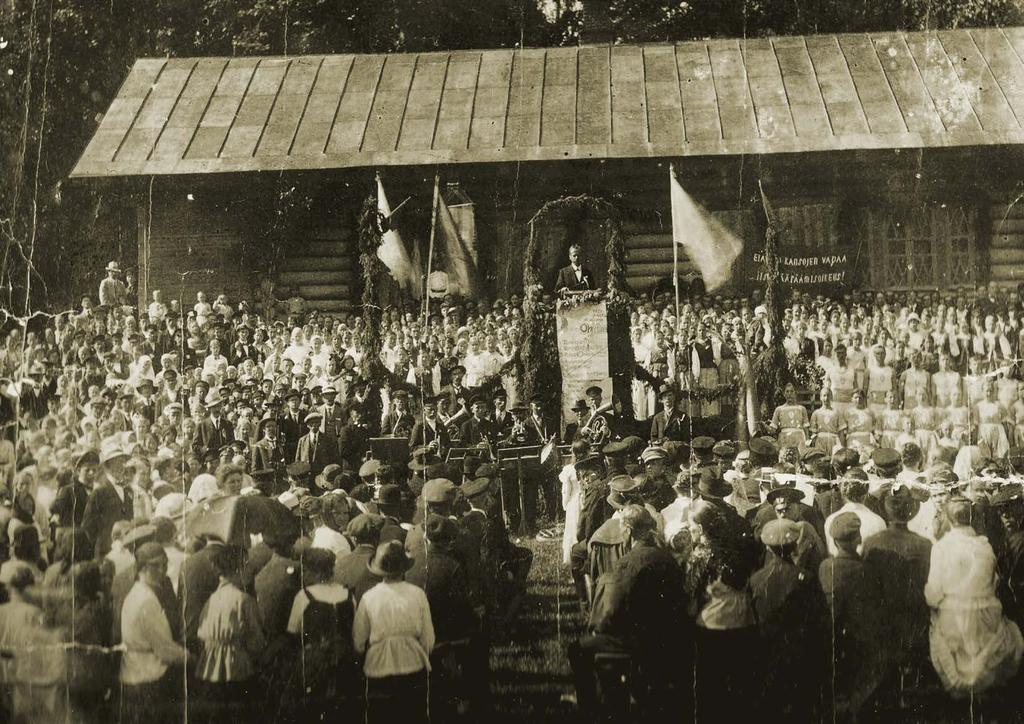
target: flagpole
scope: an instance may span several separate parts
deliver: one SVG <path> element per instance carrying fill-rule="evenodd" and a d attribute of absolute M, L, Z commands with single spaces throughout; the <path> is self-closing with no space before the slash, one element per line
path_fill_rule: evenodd
<path fill-rule="evenodd" d="M 429 281 L 432 270 L 432 262 L 434 247 L 436 228 L 436 224 L 439 201 L 439 172 L 435 172 L 435 176 L 432 203 L 431 223 L 428 250 L 428 255 L 424 288 L 424 327 L 429 321 L 429 296 L 430 292 Z"/>
<path fill-rule="evenodd" d="M 680 298 L 678 272 L 678 244 L 674 236 L 672 240 L 673 258 L 673 281 L 675 304 L 675 334 L 678 342 L 679 327 L 680 323 Z M 670 195 L 672 192 L 672 182 L 674 178 L 674 164 L 670 162 Z"/>

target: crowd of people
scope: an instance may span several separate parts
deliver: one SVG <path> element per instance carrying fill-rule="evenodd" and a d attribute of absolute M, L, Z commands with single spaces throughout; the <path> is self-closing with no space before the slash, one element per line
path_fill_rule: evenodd
<path fill-rule="evenodd" d="M 0 607 L 0 708 L 15 721 L 178 721 L 184 711 L 201 722 L 229 716 L 297 722 L 359 709 L 371 721 L 477 719 L 487 710 L 488 643 L 509 624 L 524 593 L 532 553 L 515 539 L 526 533 L 561 545 L 589 625 L 570 649 L 581 711 L 599 706 L 601 676 L 628 660 L 630 705 L 656 717 L 690 705 L 707 717 L 712 696 L 744 715 L 767 703 L 794 714 L 852 717 L 887 700 L 910 675 L 958 695 L 979 694 L 1012 680 L 1021 656 L 1022 490 L 1008 479 L 1024 467 L 1024 409 L 1018 385 L 1022 329 L 1017 293 L 859 295 L 838 300 L 793 295 L 782 317 L 783 348 L 815 371 L 807 385 L 786 387 L 785 400 L 748 440 L 727 439 L 743 364 L 773 340 L 762 300 L 688 293 L 678 313 L 665 295 L 637 303 L 630 330 L 637 368 L 630 414 L 596 386 L 580 391 L 575 420 L 560 420 L 555 400 L 519 396 L 515 371 L 524 319 L 520 297 L 485 303 L 447 299 L 425 313 L 384 309 L 379 359 L 367 356 L 365 320 L 355 315 L 275 314 L 222 296 L 136 302 L 113 261 L 98 293 L 72 311 L 8 322 L 0 354 L 0 577 L 7 599 Z M 503 464 L 502 450 L 550 444 L 572 452 L 523 467 Z"/>

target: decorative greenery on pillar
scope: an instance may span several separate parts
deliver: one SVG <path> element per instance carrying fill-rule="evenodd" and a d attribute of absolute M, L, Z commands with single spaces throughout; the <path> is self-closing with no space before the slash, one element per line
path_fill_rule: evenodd
<path fill-rule="evenodd" d="M 520 357 L 520 395 L 540 394 L 553 403 L 561 398 L 561 372 L 558 356 L 554 309 L 543 301 L 543 292 L 538 265 L 539 252 L 536 227 L 554 216 L 568 218 L 570 224 L 582 225 L 588 217 L 607 218 L 608 230 L 605 249 L 608 266 L 607 286 L 608 332 L 609 339 L 629 339 L 630 298 L 626 291 L 625 270 L 625 240 L 618 209 L 607 200 L 587 195 L 562 197 L 546 203 L 529 222 L 530 235 L 526 251 L 524 278 L 524 333 Z M 615 344 L 609 348 L 609 367 L 613 382 L 613 391 L 626 418 L 633 416 L 631 387 L 635 365 L 632 346 L 628 344 Z"/>

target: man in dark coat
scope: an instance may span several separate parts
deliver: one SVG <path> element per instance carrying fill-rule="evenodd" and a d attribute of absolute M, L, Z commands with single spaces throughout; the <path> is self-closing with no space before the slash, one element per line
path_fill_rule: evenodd
<path fill-rule="evenodd" d="M 438 455 L 443 455 L 451 445 L 450 437 L 447 428 L 440 420 L 437 415 L 437 397 L 426 397 L 422 404 L 422 416 L 416 420 L 410 435 L 410 448 L 414 448 L 428 445 L 436 441 L 434 452 Z"/>
<path fill-rule="evenodd" d="M 795 522 L 806 521 L 812 526 L 822 541 L 825 541 L 824 528 L 824 519 L 816 508 L 804 502 L 801 496 L 794 496 L 795 499 L 790 501 L 786 512 L 786 517 Z M 754 515 L 753 522 L 753 531 L 755 536 L 759 536 L 765 524 L 778 517 L 774 501 L 765 500 L 758 508 Z M 776 483 L 768 472 L 765 478 L 770 492 L 780 488 L 787 487 L 795 490 L 795 483 Z"/>
<path fill-rule="evenodd" d="M 570 646 L 568 654 L 574 674 L 578 700 L 585 721 L 596 718 L 593 664 L 595 654 L 603 652 L 627 653 L 631 657 L 633 670 L 639 673 L 630 680 L 645 721 L 678 721 L 681 712 L 685 712 L 693 675 L 693 633 L 682 571 L 670 553 L 656 544 L 656 523 L 649 511 L 640 505 L 627 505 L 621 513 L 624 543 L 627 553 L 616 562 L 612 570 L 599 579 L 589 626 L 591 633 Z"/>
<path fill-rule="evenodd" d="M 93 451 L 89 450 L 78 455 L 74 462 L 74 478 L 72 482 L 58 490 L 54 501 L 50 508 L 51 514 L 57 517 L 57 527 L 79 527 L 82 523 L 99 462 L 99 456 Z"/>
<path fill-rule="evenodd" d="M 111 531 L 115 523 L 120 520 L 132 520 L 134 516 L 134 497 L 130 483 L 131 471 L 125 466 L 130 456 L 118 446 L 109 445 L 101 451 L 99 458 L 102 480 L 91 493 L 82 515 L 82 527 L 92 540 L 96 557 L 101 558 L 111 550 Z"/>
<path fill-rule="evenodd" d="M 466 447 L 475 446 L 482 442 L 491 440 L 493 436 L 491 421 L 485 417 L 486 409 L 486 398 L 478 393 L 472 400 L 471 404 L 472 416 L 461 425 L 460 445 Z"/>
<path fill-rule="evenodd" d="M 258 441 L 252 445 L 251 452 L 251 470 L 259 470 L 274 469 L 293 461 L 287 458 L 283 437 L 279 431 L 278 419 L 269 413 L 260 420 L 257 429 Z"/>
<path fill-rule="evenodd" d="M 288 643 L 287 623 L 295 596 L 301 587 L 301 572 L 299 564 L 292 558 L 292 547 L 295 541 L 295 533 L 276 532 L 264 535 L 264 541 L 271 551 L 271 557 L 255 575 L 253 585 L 256 601 L 267 642 L 267 660 L 273 660 L 276 654 L 283 653 Z"/>
<path fill-rule="evenodd" d="M 203 609 L 206 603 L 219 586 L 219 571 L 213 563 L 219 548 L 223 545 L 220 541 L 210 538 L 200 550 L 186 557 L 180 569 L 178 591 L 182 601 L 185 631 L 185 646 L 191 650 L 197 651 L 200 645 L 197 634 Z"/>
<path fill-rule="evenodd" d="M 377 511 L 384 521 L 379 536 L 379 543 L 395 540 L 404 543 L 408 532 L 401 526 L 401 518 L 402 498 L 401 489 L 398 485 L 391 483 L 377 485 L 372 502 L 376 506 Z M 382 477 L 379 472 L 378 479 Z M 384 467 L 381 471 L 386 472 Z"/>
<path fill-rule="evenodd" d="M 339 436 L 339 451 L 340 463 L 345 471 L 352 473 L 358 471 L 362 463 L 363 457 L 369 446 L 370 431 L 364 423 L 362 406 L 351 402 L 348 407 L 348 422 L 341 429 Z"/>
<path fill-rule="evenodd" d="M 455 416 L 461 411 L 468 411 L 473 391 L 462 383 L 467 370 L 461 365 L 456 365 L 450 370 L 451 382 L 440 390 L 440 397 L 444 403 L 449 416 Z"/>
<path fill-rule="evenodd" d="M 314 478 L 321 473 L 327 465 L 336 464 L 338 460 L 337 442 L 333 436 L 320 432 L 321 415 L 315 411 L 306 415 L 304 419 L 308 432 L 300 438 L 296 451 L 295 462 L 305 462 L 309 464 L 311 474 Z"/>
<path fill-rule="evenodd" d="M 900 664 L 916 661 L 926 666 L 929 655 L 929 631 L 930 615 L 924 592 L 930 569 L 931 543 L 928 539 L 908 529 L 908 523 L 918 512 L 920 505 L 907 486 L 895 486 L 883 500 L 889 520 L 887 529 L 867 538 L 862 544 L 862 556 L 865 564 L 879 576 L 881 591 L 878 607 L 887 613 L 883 620 L 885 640 L 889 642 L 888 651 L 893 663 Z"/>
<path fill-rule="evenodd" d="M 683 410 L 678 408 L 676 391 L 670 386 L 664 385 L 659 392 L 659 399 L 662 405 L 662 410 L 655 414 L 652 420 L 650 435 L 650 443 L 655 444 L 663 444 L 667 442 L 681 442 L 691 439 L 691 422 Z"/>
<path fill-rule="evenodd" d="M 409 396 L 405 391 L 399 390 L 393 392 L 391 403 L 391 409 L 384 417 L 381 423 L 381 436 L 410 438 L 415 423 L 415 419 L 409 410 Z"/>
<path fill-rule="evenodd" d="M 569 265 L 560 269 L 558 273 L 555 285 L 555 292 L 560 293 L 564 291 L 584 291 L 596 289 L 596 281 L 590 270 L 582 265 L 582 249 L 580 245 L 574 243 L 569 250 Z"/>
<path fill-rule="evenodd" d="M 283 438 L 283 442 L 286 458 L 289 462 L 294 461 L 299 440 L 304 434 L 306 430 L 303 421 L 304 417 L 300 409 L 301 399 L 300 393 L 295 390 L 290 390 L 285 397 L 286 407 L 279 419 L 279 431 Z"/>
<path fill-rule="evenodd" d="M 1024 492 L 1019 484 L 1010 483 L 1002 485 L 989 501 L 1001 520 L 1004 530 L 1004 543 L 997 557 L 1000 582 L 997 592 L 1002 603 L 1004 612 L 1009 618 L 1020 626 L 1024 625 L 1024 530 L 1021 525 L 1024 521 Z"/>
<path fill-rule="evenodd" d="M 467 638 L 474 630 L 474 615 L 470 601 L 465 572 L 453 549 L 459 534 L 459 528 L 455 521 L 444 516 L 429 513 L 424 524 L 425 546 L 416 556 L 412 567 L 406 575 L 406 581 L 425 589 L 430 606 L 436 639 L 439 643 Z"/>
<path fill-rule="evenodd" d="M 798 524 L 788 519 L 776 519 L 766 524 L 761 533 L 761 540 L 767 548 L 765 565 L 751 576 L 750 585 L 756 620 L 763 645 L 760 663 L 761 702 L 766 711 L 773 711 L 776 717 L 794 721 L 817 721 L 822 669 L 825 665 L 824 637 L 825 607 L 821 590 L 811 574 L 798 567 L 792 560 L 800 533 Z"/>
<path fill-rule="evenodd" d="M 338 557 L 335 564 L 335 581 L 345 586 L 357 601 L 371 588 L 381 581 L 380 577 L 369 571 L 367 565 L 372 559 L 379 543 L 381 531 L 384 525 L 384 518 L 376 514 L 363 513 L 351 519 L 346 530 L 355 547 L 351 553 Z"/>
<path fill-rule="evenodd" d="M 215 390 L 208 394 L 205 400 L 205 405 L 209 415 L 201 420 L 195 431 L 192 445 L 193 451 L 199 458 L 211 452 L 218 452 L 226 445 L 233 441 L 233 432 L 230 427 L 230 423 L 222 416 L 222 399 L 219 391 Z"/>
<path fill-rule="evenodd" d="M 865 565 L 856 549 L 861 543 L 859 517 L 853 512 L 843 512 L 832 520 L 830 531 L 838 550 L 835 557 L 826 559 L 819 566 L 818 577 L 830 614 L 827 630 L 829 647 L 833 698 L 826 696 L 827 703 L 831 698 L 835 719 L 855 721 L 883 678 L 882 652 L 886 644 L 881 628 L 881 589 L 875 570 Z"/>

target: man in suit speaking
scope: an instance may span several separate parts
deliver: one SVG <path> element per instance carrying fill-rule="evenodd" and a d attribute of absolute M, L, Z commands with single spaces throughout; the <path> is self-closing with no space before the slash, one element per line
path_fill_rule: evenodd
<path fill-rule="evenodd" d="M 573 244 L 569 250 L 570 265 L 563 268 L 559 271 L 555 287 L 556 292 L 560 294 L 566 291 L 578 292 L 590 290 L 595 288 L 595 280 L 590 270 L 583 266 L 581 262 L 582 248 L 577 244 Z"/>

